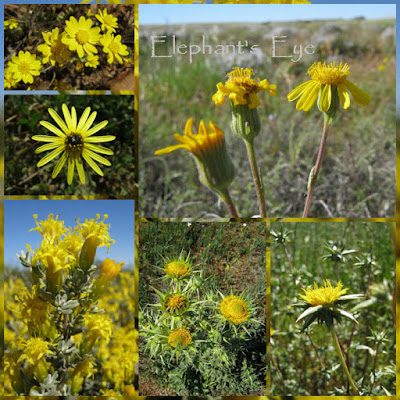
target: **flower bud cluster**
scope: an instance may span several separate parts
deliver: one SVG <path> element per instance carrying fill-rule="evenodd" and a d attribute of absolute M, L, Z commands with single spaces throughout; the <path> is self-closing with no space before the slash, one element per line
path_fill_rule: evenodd
<path fill-rule="evenodd" d="M 109 237 L 110 226 L 105 224 L 106 214 L 101 221 L 99 215 L 82 223 L 78 222 L 74 228 L 68 227 L 51 213 L 45 221 L 38 221 L 35 214 L 36 230 L 43 236 L 39 248 L 34 249 L 27 244 L 28 253 L 19 257 L 23 266 L 30 269 L 31 285 L 25 283 L 20 279 L 11 279 L 5 284 L 6 295 L 9 299 L 5 313 L 5 393 L 11 395 L 47 396 L 100 395 L 110 391 L 119 396 L 134 391 L 135 375 L 135 365 L 138 361 L 137 334 L 135 327 L 135 306 L 131 291 L 134 286 L 133 275 L 127 272 L 119 274 L 123 264 L 106 258 L 99 269 L 94 263 L 97 248 L 103 246 L 109 247 L 115 241 Z M 118 288 L 111 284 L 118 279 Z M 121 372 L 116 373 L 116 365 Z"/>

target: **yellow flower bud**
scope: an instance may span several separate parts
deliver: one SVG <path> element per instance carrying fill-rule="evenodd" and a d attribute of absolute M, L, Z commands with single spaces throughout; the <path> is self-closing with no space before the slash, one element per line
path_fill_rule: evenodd
<path fill-rule="evenodd" d="M 119 273 L 124 262 L 119 263 L 115 263 L 115 261 L 107 258 L 103 262 L 101 268 L 99 277 L 94 281 L 93 286 L 91 297 L 93 300 L 97 300 L 105 291 L 111 282 Z"/>
<path fill-rule="evenodd" d="M 95 237 L 91 237 L 87 239 L 86 239 L 83 245 L 80 256 L 79 260 L 79 264 L 81 268 L 85 271 L 87 271 L 94 262 L 96 254 L 98 243 L 97 239 Z"/>
<path fill-rule="evenodd" d="M 178 149 L 184 149 L 190 152 L 194 157 L 198 171 L 200 182 L 211 190 L 218 194 L 222 199 L 225 199 L 227 190 L 234 178 L 234 168 L 227 151 L 223 131 L 210 121 L 208 130 L 203 120 L 201 120 L 197 134 L 193 132 L 193 117 L 187 120 L 185 127 L 184 135 L 175 134 L 175 139 L 182 144 L 175 145 L 156 151 L 154 155 L 161 155 L 166 154 Z"/>
<path fill-rule="evenodd" d="M 115 261 L 108 258 L 106 258 L 103 262 L 101 267 L 100 276 L 100 277 L 104 277 L 109 282 L 111 282 L 119 273 L 124 262 L 119 263 L 115 263 Z"/>
<path fill-rule="evenodd" d="M 134 387 L 135 386 L 130 385 L 126 385 L 128 386 L 125 386 L 124 392 L 124 396 L 136 396 L 137 393 Z"/>

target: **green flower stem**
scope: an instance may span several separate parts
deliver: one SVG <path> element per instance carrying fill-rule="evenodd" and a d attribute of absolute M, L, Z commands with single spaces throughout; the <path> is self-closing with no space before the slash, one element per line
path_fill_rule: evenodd
<path fill-rule="evenodd" d="M 245 139 L 245 142 L 248 154 L 249 161 L 257 194 L 259 206 L 259 211 L 262 218 L 266 218 L 266 211 L 265 200 L 260 178 L 259 171 L 256 161 L 254 149 L 254 144 L 253 140 L 249 141 Z"/>
<path fill-rule="evenodd" d="M 305 205 L 302 218 L 307 218 L 308 215 L 314 188 L 322 162 L 323 155 L 324 153 L 327 136 L 328 130 L 328 125 L 329 119 L 325 112 L 324 117 L 324 122 L 322 135 L 318 154 L 316 163 L 311 173 L 310 174 L 308 186 L 308 191 Z"/>
<path fill-rule="evenodd" d="M 335 347 L 335 348 L 340 360 L 340 363 L 345 373 L 349 383 L 356 395 L 360 395 L 359 394 L 358 390 L 354 382 L 351 377 L 344 358 L 337 338 L 336 333 L 334 326 L 334 324 L 333 323 L 331 327 L 329 330 L 331 334 Z"/>
<path fill-rule="evenodd" d="M 228 189 L 227 188 L 221 196 L 220 195 L 221 198 L 225 203 L 230 214 L 232 218 L 239 218 L 239 216 L 236 210 L 235 206 L 231 197 Z"/>

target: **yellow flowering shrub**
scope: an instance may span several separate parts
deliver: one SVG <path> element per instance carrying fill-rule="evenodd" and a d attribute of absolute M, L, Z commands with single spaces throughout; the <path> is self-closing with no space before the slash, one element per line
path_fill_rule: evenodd
<path fill-rule="evenodd" d="M 138 362 L 138 332 L 135 327 L 134 274 L 129 271 L 120 272 L 123 262 L 117 264 L 114 260 L 106 259 L 101 266 L 93 263 L 97 247 L 112 245 L 115 241 L 110 238 L 109 226 L 97 216 L 82 223 L 78 221 L 74 228 L 64 226 L 64 222 L 50 215 L 45 221 L 38 221 L 35 215 L 36 230 L 43 238 L 38 250 L 27 245 L 28 252 L 19 256 L 21 263 L 30 272 L 21 274 L 19 270 L 9 272 L 4 285 L 5 297 L 4 328 L 4 395 L 61 396 L 77 395 L 96 396 L 112 393 L 117 396 L 135 392 L 135 366 Z M 86 261 L 92 257 L 93 261 L 89 266 Z"/>

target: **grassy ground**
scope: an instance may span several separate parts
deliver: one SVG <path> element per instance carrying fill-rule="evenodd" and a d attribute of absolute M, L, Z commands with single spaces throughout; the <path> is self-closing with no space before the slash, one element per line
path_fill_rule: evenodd
<path fill-rule="evenodd" d="M 249 293 L 258 307 L 258 316 L 265 321 L 266 267 L 265 257 L 266 229 L 265 224 L 255 223 L 245 225 L 237 223 L 226 224 L 222 223 L 194 223 L 190 224 L 182 223 L 162 223 L 152 222 L 140 224 L 140 236 L 139 251 L 140 261 L 139 304 L 142 310 L 158 301 L 152 286 L 164 292 L 166 288 L 165 281 L 161 281 L 162 274 L 156 267 L 164 267 L 163 257 L 171 258 L 178 257 L 182 250 L 186 254 L 190 252 L 191 259 L 196 271 L 203 271 L 207 279 L 206 284 L 208 289 L 214 292 L 218 290 L 228 295 L 231 289 L 236 296 L 243 292 Z M 151 364 L 145 354 L 141 353 L 140 366 L 139 388 L 142 395 L 174 395 L 174 391 L 167 387 L 162 387 L 157 381 L 157 377 L 152 371 Z M 265 369 L 257 364 L 260 369 L 260 385 L 265 386 Z M 265 355 L 265 344 L 262 339 L 258 344 L 262 349 L 261 353 Z M 259 393 L 252 394 L 266 394 L 264 390 Z M 257 366 L 255 361 L 253 367 Z"/>
<path fill-rule="evenodd" d="M 112 95 L 90 96 L 58 95 L 60 96 L 5 96 L 5 195 L 104 195 L 111 196 L 136 194 L 136 190 L 134 152 L 134 101 L 133 96 L 120 96 Z M 97 135 L 116 135 L 116 140 L 103 144 L 114 151 L 114 155 L 105 157 L 111 162 L 111 166 L 100 166 L 104 173 L 103 177 L 94 172 L 85 161 L 84 165 L 86 176 L 86 185 L 81 185 L 76 169 L 74 179 L 71 185 L 67 185 L 67 163 L 55 179 L 51 179 L 52 172 L 59 157 L 42 167 L 37 169 L 36 165 L 47 152 L 35 154 L 34 150 L 41 144 L 30 137 L 38 134 L 55 136 L 38 123 L 42 120 L 56 124 L 48 113 L 48 108 L 52 108 L 62 116 L 61 106 L 64 102 L 70 108 L 74 105 L 79 119 L 86 107 L 91 107 L 91 111 L 97 111 L 96 119 L 93 126 L 104 120 L 109 121 L 106 127 L 97 133 Z"/>
<path fill-rule="evenodd" d="M 345 305 L 345 309 L 352 312 L 360 323 L 356 324 L 346 318 L 335 328 L 347 354 L 350 372 L 362 395 L 395 395 L 395 323 L 392 311 L 392 294 L 394 287 L 395 265 L 395 257 L 389 224 L 381 223 L 284 223 L 283 228 L 287 231 L 291 231 L 290 242 L 286 243 L 287 256 L 282 245 L 272 240 L 271 247 L 271 326 L 275 331 L 271 338 L 271 393 L 275 395 L 348 395 L 345 375 L 341 369 L 330 336 L 327 332 L 326 326 L 313 323 L 304 333 L 300 333 L 302 324 L 295 321 L 304 309 L 293 306 L 302 302 L 299 293 L 303 293 L 299 281 L 306 287 L 311 286 L 316 282 L 320 287 L 324 279 L 329 279 L 335 287 L 339 279 L 348 290 L 347 294 L 363 293 L 367 297 L 363 300 L 354 300 Z M 329 240 L 341 250 L 357 250 L 347 254 L 344 262 L 335 262 L 321 258 L 330 252 L 325 248 Z M 372 255 L 376 264 L 370 269 L 357 266 L 358 259 L 364 255 Z M 374 333 L 385 333 L 385 341 L 379 345 L 373 340 Z M 274 223 L 271 230 L 280 231 L 281 223 Z M 293 270 L 289 267 L 288 255 L 293 266 Z"/>
<path fill-rule="evenodd" d="M 154 156 L 154 151 L 175 144 L 173 133 L 183 133 L 186 120 L 193 116 L 197 125 L 201 119 L 211 120 L 224 130 L 229 152 L 235 166 L 236 178 L 231 187 L 231 193 L 241 216 L 248 217 L 258 213 L 256 198 L 244 144 L 230 132 L 230 106 L 226 104 L 218 108 L 211 100 L 218 82 L 224 81 L 225 75 L 233 66 L 253 67 L 257 77 L 278 85 L 278 95 L 260 94 L 262 106 L 258 108 L 263 129 L 255 143 L 257 157 L 264 181 L 268 216 L 300 216 L 303 208 L 309 172 L 316 159 L 322 128 L 322 116 L 315 105 L 309 112 L 297 111 L 294 104 L 287 101 L 286 96 L 288 92 L 309 78 L 304 74 L 314 61 L 347 61 L 351 68 L 350 80 L 367 92 L 372 100 L 367 107 L 357 107 L 353 102 L 348 110 L 341 109 L 329 132 L 327 147 L 309 215 L 323 217 L 389 217 L 394 215 L 395 176 L 395 40 L 385 34 L 395 27 L 395 20 L 368 21 L 355 20 L 351 21 L 311 21 L 295 23 L 237 24 L 162 26 L 140 27 L 140 143 L 141 215 L 149 217 L 181 217 L 228 216 L 227 211 L 214 194 L 200 184 L 194 162 L 187 151 L 180 150 L 165 156 Z M 202 44 L 202 34 L 206 33 L 207 43 L 235 44 L 239 40 L 259 45 L 265 55 L 234 59 L 230 56 L 201 55 L 195 56 L 191 65 L 187 56 L 175 56 L 171 58 L 151 58 L 151 35 L 167 35 L 169 41 L 176 32 L 178 44 Z M 318 51 L 312 56 L 305 56 L 296 64 L 284 58 L 272 58 L 272 34 L 287 35 L 287 43 L 280 48 L 281 54 L 287 54 L 294 44 L 315 44 Z M 165 53 L 173 51 L 170 46 Z"/>

